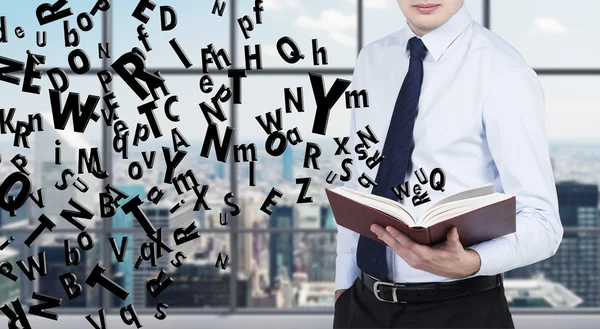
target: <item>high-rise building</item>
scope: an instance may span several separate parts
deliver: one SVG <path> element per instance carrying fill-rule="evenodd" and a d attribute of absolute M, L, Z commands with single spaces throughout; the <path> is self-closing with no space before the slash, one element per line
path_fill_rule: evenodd
<path fill-rule="evenodd" d="M 215 177 L 216 177 L 222 180 L 225 180 L 226 176 L 226 163 L 218 161 L 215 161 L 214 169 L 215 171 Z"/>
<path fill-rule="evenodd" d="M 207 223 L 207 219 L 206 210 L 202 207 L 200 207 L 196 212 L 195 210 L 196 215 L 196 219 L 198 224 L 198 228 L 201 230 L 206 229 L 208 225 Z"/>
<path fill-rule="evenodd" d="M 4 277 L 0 280 L 0 306 L 7 304 L 11 305 L 10 302 L 15 300 L 20 297 L 20 291 L 18 283 L 8 279 Z M 19 259 L 19 252 L 15 249 L 8 247 L 0 251 L 0 264 L 6 262 L 11 264 L 15 264 Z M 21 278 L 21 280 L 27 280 L 25 277 L 25 279 Z"/>
<path fill-rule="evenodd" d="M 10 212 L 0 208 L 0 228 L 9 226 L 23 221 L 28 222 L 28 209 L 30 205 L 31 200 L 28 198 L 22 206 L 15 210 L 14 216 L 11 216 Z M 11 188 L 7 194 L 7 198 L 14 197 L 18 195 L 21 190 L 22 186 L 21 182 L 16 182 Z"/>
<path fill-rule="evenodd" d="M 59 237 L 55 236 L 55 239 L 46 241 L 37 247 L 37 252 L 44 252 L 46 259 L 46 267 L 47 273 L 44 277 L 40 275 L 34 270 L 37 279 L 34 281 L 37 285 L 36 292 L 58 298 L 62 298 L 61 307 L 71 308 L 90 307 L 100 307 L 99 290 L 103 288 L 98 285 L 93 288 L 83 283 L 98 261 L 94 253 L 90 252 L 97 248 L 95 247 L 87 251 L 82 250 L 77 244 L 77 234 L 73 235 L 63 235 Z M 65 273 L 71 273 L 75 275 L 77 279 L 77 283 L 81 284 L 82 288 L 81 295 L 70 300 L 58 278 Z M 80 250 L 80 261 L 78 265 L 66 266 L 64 242 L 66 239 L 70 240 L 71 248 L 76 247 Z M 33 257 L 39 264 L 38 254 L 34 254 Z M 95 242 L 97 239 L 91 234 L 90 234 Z"/>
<path fill-rule="evenodd" d="M 312 282 L 317 281 L 333 281 L 335 280 L 336 248 L 336 238 L 334 233 L 329 234 L 310 235 L 307 240 L 308 247 L 308 253 L 307 268 L 308 280 Z"/>
<path fill-rule="evenodd" d="M 193 210 L 195 204 L 189 200 L 173 213 L 169 212 L 176 204 L 180 202 L 182 197 L 174 193 L 174 188 L 172 184 L 164 184 L 159 187 L 165 194 L 164 198 L 170 198 L 160 201 L 157 206 L 151 202 L 144 202 L 140 207 L 156 230 L 162 228 L 162 239 L 175 251 L 170 254 L 163 250 L 162 257 L 156 259 L 156 267 L 152 267 L 150 261 L 143 261 L 138 268 L 133 270 L 133 301 L 134 305 L 147 305 L 149 295 L 152 300 L 146 289 L 146 283 L 152 276 L 156 277 L 157 273 L 162 269 L 168 270 L 171 266 L 170 261 L 174 256 L 175 252 L 180 251 L 187 256 L 194 254 L 200 243 L 200 238 L 177 246 L 174 241 L 173 234 L 167 231 L 179 228 L 186 228 L 193 222 L 197 222 L 197 215 Z M 133 246 L 135 246 L 133 260 L 136 261 L 140 255 L 140 250 L 143 243 L 151 243 L 152 241 L 147 235 L 137 220 L 133 220 L 133 226 L 134 230 L 133 237 Z"/>
<path fill-rule="evenodd" d="M 123 267 L 118 266 L 122 263 L 113 263 L 112 274 L 110 279 L 115 283 L 121 287 L 125 288 L 130 294 L 125 300 L 131 301 L 131 290 L 127 290 L 125 281 L 125 277 L 124 273 L 119 269 Z M 111 307 L 120 308 L 128 305 L 132 302 L 124 305 L 124 301 L 119 297 L 108 290 L 100 287 L 99 291 L 99 300 L 104 300 L 106 294 L 109 298 Z"/>
<path fill-rule="evenodd" d="M 312 235 L 307 238 L 308 248 L 307 272 L 309 281 L 314 282 L 323 281 L 327 282 L 335 280 L 335 266 L 337 254 L 336 250 L 337 244 L 336 245 L 337 233 L 322 233 L 324 234 Z M 322 205 L 320 208 L 320 221 L 322 229 L 333 229 L 337 227 L 334 219 L 333 213 L 329 205 Z"/>
<path fill-rule="evenodd" d="M 57 229 L 74 228 L 70 223 L 59 218 L 62 209 L 73 209 L 67 202 L 72 198 L 91 211 L 96 210 L 98 179 L 88 173 L 78 174 L 78 162 L 79 150 L 83 149 L 89 157 L 92 147 L 86 140 L 83 134 L 75 133 L 70 125 L 65 126 L 65 130 L 54 129 L 52 113 L 43 113 L 42 120 L 44 129 L 33 134 L 35 141 L 35 165 L 36 181 L 33 186 L 42 189 L 45 205 L 44 209 L 37 209 L 33 217 L 36 218 L 42 213 L 54 221 Z M 62 176 L 63 171 L 68 169 L 73 172 L 74 176 L 65 175 L 68 186 L 65 190 L 60 190 L 55 187 L 56 182 L 60 185 L 63 183 Z M 82 179 L 89 188 L 84 194 L 72 185 L 78 178 Z M 60 141 L 60 164 L 55 164 L 55 150 L 57 141 Z M 97 221 L 86 223 L 87 228 L 93 226 Z"/>
<path fill-rule="evenodd" d="M 255 275 L 258 282 L 259 291 L 264 291 L 269 287 L 270 283 L 267 282 L 269 277 L 269 267 L 270 263 L 269 254 L 269 234 L 262 232 L 252 232 L 253 254 L 253 258 L 256 264 L 254 276 Z M 251 227 L 256 230 L 266 228 L 268 223 L 265 221 L 254 221 Z"/>
<path fill-rule="evenodd" d="M 320 207 L 320 227 L 324 229 L 333 229 L 337 228 L 337 225 L 335 221 L 335 216 L 334 218 L 333 213 L 329 204 L 325 204 Z"/>
<path fill-rule="evenodd" d="M 168 274 L 174 281 L 156 298 L 172 307 L 183 307 L 187 308 L 206 307 L 229 307 L 230 303 L 230 286 L 229 279 L 230 275 L 229 271 L 224 271 L 219 267 L 215 267 L 212 260 L 198 260 L 185 263 L 180 267 L 175 270 L 171 270 Z M 247 307 L 249 302 L 248 285 L 248 279 L 243 277 L 239 277 L 236 284 L 237 302 L 237 307 Z M 155 305 L 148 302 L 146 307 L 155 307 Z"/>
<path fill-rule="evenodd" d="M 288 145 L 284 152 L 282 156 L 282 177 L 284 181 L 290 181 L 294 179 L 293 177 L 294 173 L 293 168 L 293 153 L 292 146 Z"/>
<path fill-rule="evenodd" d="M 250 167 L 249 163 L 243 163 L 241 167 L 239 180 L 242 181 L 247 181 L 249 180 L 250 172 Z"/>
<path fill-rule="evenodd" d="M 584 300 L 579 306 L 586 307 L 595 307 L 600 306 L 600 237 L 592 232 L 590 233 L 564 234 L 560 247 L 554 256 L 541 262 L 507 273 L 506 278 L 529 278 L 541 272 L 548 280 L 560 283 Z M 600 226 L 600 212 L 598 208 L 598 186 L 594 184 L 585 184 L 569 181 L 556 184 L 560 216 L 563 227 L 589 227 L 596 228 Z"/>
<path fill-rule="evenodd" d="M 240 272 L 250 273 L 253 268 L 254 259 L 253 250 L 253 233 L 239 233 L 238 250 L 236 254 L 238 259 L 239 269 Z M 258 201 L 251 195 L 240 197 L 240 207 L 241 211 L 238 217 L 238 229 L 252 229 L 254 220 L 254 209 Z"/>
<path fill-rule="evenodd" d="M 23 243 L 35 228 L 30 222 L 31 204 L 33 203 L 29 197 L 22 206 L 15 211 L 15 216 L 11 216 L 9 212 L 0 209 L 0 245 L 12 237 L 14 238 L 11 242 L 10 247 L 12 251 L 16 252 L 16 256 L 19 260 L 24 259 L 31 254 L 34 249 L 29 247 Z M 22 279 L 15 282 L 6 279 L 6 283 L 14 286 L 20 293 L 19 298 L 24 307 L 28 305 L 30 299 L 33 291 L 33 282 L 26 279 Z M 16 195 L 20 190 L 20 183 L 16 183 L 9 192 L 7 196 Z M 21 230 L 16 232 L 4 231 L 5 230 Z M 4 249 L 0 254 L 2 254 L 8 249 Z"/>
<path fill-rule="evenodd" d="M 270 286 L 273 287 L 275 283 L 275 279 L 279 274 L 282 266 L 290 276 L 294 273 L 294 232 L 276 232 L 271 234 L 269 245 L 269 272 Z M 292 205 L 278 205 L 272 208 L 272 213 L 269 218 L 269 228 L 295 228 L 295 211 Z"/>
<path fill-rule="evenodd" d="M 125 254 L 123 258 L 123 262 L 117 262 L 116 257 L 112 256 L 112 262 L 115 263 L 115 269 L 114 273 L 121 273 L 122 277 L 123 285 L 122 287 L 131 293 L 125 300 L 120 300 L 120 304 L 117 306 L 125 306 L 132 303 L 134 287 L 133 286 L 133 266 L 136 259 L 134 259 L 134 247 L 139 248 L 140 246 L 134 243 L 131 233 L 115 233 L 111 235 L 115 240 L 118 246 L 121 247 L 123 236 L 128 238 L 127 246 L 125 250 Z M 119 229 L 132 229 L 134 220 L 132 213 L 125 214 L 120 207 L 112 218 L 112 228 Z M 136 184 L 138 185 L 117 185 L 115 187 L 128 195 L 128 198 L 120 201 L 121 206 L 136 196 L 140 195 L 140 198 L 144 199 L 145 191 L 145 187 L 142 185 Z"/>
<path fill-rule="evenodd" d="M 156 267 L 152 267 L 151 261 L 142 261 L 138 269 L 133 270 L 133 291 L 132 296 L 134 305 L 146 305 L 147 296 L 149 295 L 146 289 L 146 284 L 149 279 L 162 268 L 166 269 L 170 266 L 169 261 L 169 257 L 164 255 L 156 260 Z M 147 202 L 142 205 L 144 213 L 156 230 L 163 227 L 163 239 L 168 241 L 164 231 L 169 228 L 169 209 L 166 207 L 156 206 Z M 133 259 L 134 259 L 134 264 L 141 255 L 141 248 L 143 244 L 152 242 L 147 236 L 144 230 L 136 219 L 133 223 L 134 230 L 133 237 L 133 245 L 136 247 Z M 170 241 L 166 243 L 170 244 Z"/>
<path fill-rule="evenodd" d="M 15 251 L 17 260 L 25 260 L 28 256 L 33 255 L 37 258 L 37 253 L 34 253 L 35 248 L 30 248 L 23 243 L 35 228 L 24 221 L 18 221 L 5 226 L 0 227 L 0 229 L 19 229 L 19 232 L 0 232 L 0 245 L 14 236 L 14 239 L 6 249 L 0 251 L 0 255 L 4 254 L 6 250 L 11 250 L 11 254 Z M 22 278 L 15 282 L 3 277 L 0 277 L 0 281 L 4 281 L 8 284 L 14 286 L 20 293 L 19 298 L 24 307 L 28 306 L 30 302 L 32 293 L 34 290 L 34 285 L 35 281 L 31 281 Z M 13 271 L 21 271 L 15 266 L 15 262 L 10 261 L 13 266 Z M 36 244 L 38 243 L 36 239 Z M 2 263 L 1 258 L 0 263 Z M 2 296 L 1 291 L 0 296 Z"/>

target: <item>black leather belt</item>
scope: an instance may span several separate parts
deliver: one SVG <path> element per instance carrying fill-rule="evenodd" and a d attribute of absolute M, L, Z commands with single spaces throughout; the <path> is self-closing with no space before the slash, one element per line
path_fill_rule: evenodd
<path fill-rule="evenodd" d="M 500 274 L 493 276 L 479 276 L 467 279 L 453 281 L 449 282 L 417 283 L 397 283 L 385 281 L 380 281 L 361 271 L 360 279 L 363 285 L 372 292 L 378 300 L 391 303 L 422 303 L 439 302 L 461 297 L 480 292 L 496 288 L 502 286 L 502 275 Z"/>

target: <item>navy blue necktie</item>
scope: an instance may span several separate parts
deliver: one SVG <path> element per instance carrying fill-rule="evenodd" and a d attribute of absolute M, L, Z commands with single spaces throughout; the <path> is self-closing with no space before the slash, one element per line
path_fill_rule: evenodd
<path fill-rule="evenodd" d="M 383 196 L 396 201 L 398 200 L 391 188 L 403 184 L 409 165 L 413 140 L 413 132 L 423 77 L 423 59 L 428 51 L 420 38 L 414 37 L 407 42 L 410 54 L 409 68 L 404 80 L 397 98 L 382 152 L 384 159 L 381 163 L 375 180 L 377 184 L 372 190 L 372 194 Z M 384 280 L 387 276 L 386 246 L 362 235 L 359 239 L 357 250 L 357 264 L 362 271 L 380 280 Z"/>

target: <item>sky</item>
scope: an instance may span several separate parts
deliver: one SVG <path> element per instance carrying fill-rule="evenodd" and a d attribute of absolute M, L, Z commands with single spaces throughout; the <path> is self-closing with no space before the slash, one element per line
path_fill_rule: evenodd
<path fill-rule="evenodd" d="M 243 66 L 243 50 L 245 45 L 262 44 L 263 68 L 312 68 L 311 39 L 318 39 L 319 46 L 327 47 L 329 64 L 318 68 L 353 68 L 357 52 L 356 0 L 264 0 L 263 24 L 257 24 L 246 40 L 239 27 L 235 27 L 238 54 L 230 54 L 237 66 Z M 594 13 L 600 12 L 600 0 L 580 0 L 577 6 L 565 6 L 564 0 L 492 0 L 492 30 L 513 45 L 534 68 L 598 68 L 597 56 L 600 52 L 600 45 L 592 31 L 600 31 L 600 25 Z M 201 67 L 201 49 L 209 44 L 229 50 L 229 10 L 221 16 L 211 14 L 213 0 L 155 0 L 157 8 L 145 11 L 149 19 L 145 27 L 152 49 L 147 55 L 147 67 L 184 68 L 168 41 L 175 37 L 196 69 Z M 600 76 L 540 76 L 546 99 L 546 125 L 549 140 L 600 141 L 600 96 L 596 89 L 600 82 Z M 238 127 L 234 130 L 240 140 L 264 139 L 266 135 L 254 117 L 285 106 L 283 88 L 303 87 L 305 112 L 284 114 L 284 128 L 298 127 L 307 141 L 321 136 L 310 134 L 315 111 L 315 105 L 308 74 L 280 76 L 254 74 L 242 82 L 242 103 L 238 108 Z M 63 20 L 52 22 L 40 27 L 35 16 L 35 8 L 41 1 L 18 1 L 0 0 L 0 16 L 6 16 L 8 43 L 0 43 L 0 56 L 26 61 L 26 49 L 47 56 L 41 69 L 67 66 L 67 54 L 76 47 L 64 48 Z M 207 124 L 197 104 L 209 101 L 220 85 L 229 83 L 224 75 L 213 75 L 216 88 L 209 94 L 201 93 L 198 84 L 201 74 L 182 75 L 164 75 L 171 94 L 180 97 L 172 109 L 183 118 L 179 123 L 169 122 L 161 111 L 156 111 L 166 141 L 170 140 L 169 130 L 176 126 L 188 140 L 203 140 Z M 370 42 L 404 27 L 404 20 L 395 0 L 364 0 L 364 43 Z M 113 0 L 113 42 L 110 47 L 113 60 L 134 47 L 142 47 L 135 30 L 142 23 L 131 15 L 138 1 Z M 29 113 L 50 111 L 48 91 L 50 85 L 47 75 L 36 82 L 43 88 L 40 95 L 21 93 L 22 87 L 0 82 L 0 108 L 18 108 L 14 120 L 25 119 Z M 133 130 L 138 122 L 145 122 L 135 108 L 143 103 L 116 75 L 114 89 L 119 105 L 118 114 Z M 102 13 L 93 16 L 94 28 L 87 32 L 79 32 L 81 43 L 78 47 L 89 55 L 92 67 L 100 68 L 97 45 L 101 41 Z M 296 64 L 288 64 L 278 56 L 275 44 L 283 36 L 292 37 L 306 55 L 306 59 Z M 349 114 L 341 100 L 333 109 L 326 138 L 348 135 Z M 80 92 L 83 99 L 90 94 L 99 95 L 101 91 L 96 75 L 70 76 L 70 92 Z M 177 11 L 178 25 L 171 31 L 160 31 L 160 6 L 171 6 Z M 71 28 L 77 28 L 77 14 L 91 10 L 95 1 L 82 0 L 68 2 L 74 14 L 66 18 Z M 255 21 L 251 0 L 238 0 L 237 17 L 248 15 Z M 481 23 L 481 0 L 466 0 L 466 5 L 475 20 Z M 99 140 L 103 121 L 91 122 L 86 133 L 90 140 Z M 325 74 L 324 79 L 327 90 L 337 78 L 351 80 L 351 75 Z M 36 31 L 47 31 L 47 47 L 40 48 L 35 43 Z M 13 31 L 19 25 L 25 30 L 25 37 L 18 40 Z M 167 97 L 163 97 L 157 104 L 162 108 Z M 222 135 L 226 125 L 220 124 Z"/>

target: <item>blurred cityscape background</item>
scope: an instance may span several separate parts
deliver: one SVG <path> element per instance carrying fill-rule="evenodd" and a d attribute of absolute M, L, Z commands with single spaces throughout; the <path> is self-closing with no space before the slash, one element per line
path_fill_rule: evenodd
<path fill-rule="evenodd" d="M 58 297 L 68 309 L 126 306 L 133 303 L 137 310 L 152 309 L 161 301 L 173 308 L 214 310 L 242 308 L 332 310 L 336 251 L 336 224 L 324 194 L 324 188 L 334 186 L 325 182 L 330 169 L 338 173 L 343 156 L 335 156 L 337 146 L 332 137 L 348 136 L 349 115 L 343 104 L 336 104 L 331 114 L 327 136 L 310 134 L 316 106 L 307 72 L 319 72 L 329 87 L 336 78 L 350 79 L 356 54 L 363 45 L 402 27 L 403 18 L 394 0 L 265 1 L 263 19 L 246 41 L 235 20 L 245 15 L 253 16 L 253 1 L 228 1 L 224 16 L 212 15 L 213 1 L 155 1 L 158 6 L 172 5 L 180 18 L 174 31 L 160 31 L 160 10 L 146 11 L 150 19 L 146 27 L 155 50 L 148 53 L 147 65 L 152 71 L 160 70 L 172 94 L 180 97 L 173 107 L 182 120 L 173 124 L 162 111 L 166 97 L 159 99 L 156 115 L 164 136 L 130 147 L 128 156 L 108 150 L 113 142 L 101 119 L 90 123 L 86 134 L 73 133 L 70 121 L 65 131 L 54 130 L 47 90 L 51 87 L 47 76 L 41 76 L 41 95 L 23 93 L 20 86 L 0 83 L 0 109 L 16 108 L 14 121 L 28 121 L 28 114 L 42 114 L 32 120 L 44 128 L 31 134 L 29 148 L 13 148 L 13 134 L 0 134 L 0 182 L 16 170 L 9 160 L 18 153 L 26 156 L 34 192 L 41 187 L 46 206 L 41 209 L 31 200 L 13 214 L 0 211 L 0 244 L 13 236 L 15 240 L 0 252 L 0 262 L 9 262 L 20 278 L 16 283 L 0 275 L 0 306 L 18 297 L 23 304 L 32 304 L 32 292 Z M 600 308 L 600 147 L 598 97 L 590 87 L 600 76 L 597 64 L 587 58 L 597 45 L 577 43 L 585 57 L 576 62 L 560 53 L 557 42 L 568 42 L 582 31 L 586 19 L 560 6 L 561 1 L 469 0 L 465 2 L 474 19 L 495 31 L 516 47 L 539 73 L 547 97 L 547 123 L 552 161 L 565 233 L 561 247 L 553 258 L 505 274 L 506 294 L 513 308 Z M 110 20 L 97 13 L 93 30 L 81 33 L 81 47 L 90 55 L 92 69 L 82 76 L 69 71 L 65 56 L 73 49 L 63 47 L 63 25 L 57 21 L 48 25 L 48 45 L 42 49 L 35 44 L 35 31 L 41 30 L 34 16 L 38 3 L 10 5 L 2 1 L 0 14 L 7 17 L 8 44 L 0 44 L 1 55 L 23 61 L 27 50 L 48 56 L 44 68 L 63 67 L 69 74 L 71 92 L 81 92 L 82 102 L 89 95 L 103 95 L 96 73 L 134 46 L 141 47 L 135 28 L 142 23 L 131 16 L 137 1 L 113 0 Z M 199 156 L 207 124 L 198 105 L 215 95 L 201 93 L 198 84 L 202 75 L 200 49 L 211 43 L 228 51 L 236 68 L 244 68 L 244 45 L 262 44 L 263 70 L 248 71 L 248 78 L 243 81 L 242 104 L 225 104 L 228 118 L 235 117 L 236 144 L 256 145 L 255 186 L 250 185 L 251 166 L 242 162 L 234 164 L 217 161 L 212 150 L 209 158 Z M 173 230 L 196 223 L 201 238 L 175 248 L 187 255 L 179 268 L 169 264 L 176 254 L 164 254 L 153 268 L 147 261 L 135 268 L 142 244 L 150 241 L 133 216 L 118 209 L 114 217 L 100 219 L 98 194 L 106 185 L 89 174 L 76 174 L 66 180 L 70 186 L 80 176 L 90 187 L 85 194 L 72 186 L 61 192 L 54 187 L 65 169 L 77 170 L 77 149 L 99 147 L 105 167 L 110 158 L 111 183 L 134 198 L 138 194 L 144 202 L 142 209 L 155 228 L 163 228 L 163 240 L 174 247 Z M 284 113 L 284 129 L 298 128 L 305 142 L 289 147 L 280 157 L 270 157 L 265 150 L 266 135 L 254 117 L 284 106 L 283 87 L 296 91 L 297 86 L 304 89 L 304 113 Z M 174 185 L 163 183 L 166 168 L 161 147 L 172 147 L 171 130 L 176 127 L 191 145 L 174 175 L 192 170 L 200 185 L 210 185 L 206 200 L 211 209 L 194 211 L 196 198 L 192 190 L 179 196 Z M 72 197 L 96 215 L 84 225 L 94 241 L 94 248 L 82 252 L 79 266 L 65 266 L 65 239 L 76 247 L 78 230 L 59 215 Z M 116 74 L 112 87 L 120 106 L 117 112 L 132 130 L 147 119 L 135 110 L 142 103 Z M 82 283 L 98 262 L 110 270 L 110 278 L 131 293 L 124 301 L 98 286 L 93 288 Z M 295 38 L 308 59 L 292 66 L 278 56 L 275 44 L 283 35 Z M 45 251 L 47 274 L 31 282 L 20 272 L 16 262 Z M 156 277 L 162 267 L 175 281 L 155 299 L 146 290 L 146 281 Z M 67 272 L 73 273 L 83 286 L 83 296 L 69 300 L 57 277 Z M 144 168 L 143 178 L 132 180 L 127 173 L 130 162 L 144 163 L 141 152 L 157 151 L 153 169 Z M 23 242 L 39 223 L 38 217 L 43 213 L 58 225 L 50 232 L 46 232 L 29 248 Z M 312 66 L 311 39 L 327 48 L 329 65 Z M 195 66 L 185 69 L 167 42 L 176 36 Z M 320 144 L 319 170 L 303 164 L 308 142 Z M 234 189 L 241 213 L 222 226 L 222 216 L 232 210 L 223 197 Z M 313 203 L 295 204 L 301 189 L 295 178 L 312 177 L 307 196 L 312 197 Z M 283 193 L 269 216 L 259 209 L 273 187 Z M 91 10 L 95 1 L 80 1 L 70 4 L 75 15 L 64 19 L 77 29 L 76 14 Z M 120 247 L 122 237 L 129 237 L 124 260 L 118 263 L 108 243 L 112 236 Z M 166 194 L 157 206 L 147 201 L 146 195 L 155 185 Z M 97 47 L 105 41 L 110 41 L 112 57 L 99 60 Z M 232 82 L 213 66 L 215 88 Z M 55 140 L 61 140 L 62 165 L 54 165 Z M 27 31 L 25 40 L 17 39 L 12 32 L 19 24 Z M 226 269 L 215 265 L 219 254 L 230 256 Z M 598 1 L 586 0 L 588 6 L 600 10 Z M 233 120 L 218 124 L 222 134 Z M 183 199 L 187 200 L 175 213 L 169 211 Z M 21 188 L 16 184 L 8 195 L 16 195 Z M 514 17 L 507 15 L 518 6 Z"/>

